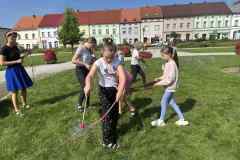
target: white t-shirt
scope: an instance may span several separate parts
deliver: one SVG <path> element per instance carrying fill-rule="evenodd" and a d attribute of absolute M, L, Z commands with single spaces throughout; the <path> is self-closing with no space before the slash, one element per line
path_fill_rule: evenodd
<path fill-rule="evenodd" d="M 96 61 L 95 64 L 97 67 L 98 74 L 99 78 L 99 85 L 103 87 L 113 87 L 117 88 L 118 84 L 117 74 L 116 76 L 118 66 L 121 64 L 117 57 L 115 57 L 112 62 L 113 63 L 107 64 L 109 63 L 105 62 L 104 58 L 101 58 Z"/>
<path fill-rule="evenodd" d="M 91 65 L 93 56 L 92 57 L 91 51 L 82 45 L 77 48 L 79 49 L 77 49 L 75 54 L 78 55 L 80 61 L 82 61 L 82 62 L 87 64 L 90 65 Z"/>
<path fill-rule="evenodd" d="M 139 55 L 139 53 L 137 49 L 133 49 L 133 51 L 131 59 L 131 65 L 139 65 L 139 59 L 138 61 Z"/>

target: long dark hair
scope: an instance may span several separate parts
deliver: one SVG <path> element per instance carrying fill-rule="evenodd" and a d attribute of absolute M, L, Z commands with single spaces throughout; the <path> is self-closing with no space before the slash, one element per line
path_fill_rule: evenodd
<path fill-rule="evenodd" d="M 178 68 L 179 68 L 179 61 L 177 52 L 175 48 L 168 46 L 166 47 L 165 47 L 160 51 L 165 54 L 170 55 L 175 62 Z"/>

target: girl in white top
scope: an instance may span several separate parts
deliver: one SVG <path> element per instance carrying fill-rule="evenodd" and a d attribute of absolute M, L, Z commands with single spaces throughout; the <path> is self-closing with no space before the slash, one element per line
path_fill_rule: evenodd
<path fill-rule="evenodd" d="M 176 92 L 178 85 L 179 77 L 178 62 L 177 55 L 172 47 L 167 47 L 162 50 L 161 58 L 168 62 L 165 64 L 163 76 L 160 77 L 155 79 L 155 81 L 159 81 L 153 86 L 162 86 L 166 89 L 162 97 L 161 104 L 161 112 L 160 119 L 151 122 L 152 127 L 153 126 L 157 126 L 161 127 L 166 125 L 164 121 L 166 112 L 168 105 L 171 105 L 177 114 L 179 118 L 179 120 L 175 123 L 180 126 L 184 126 L 189 124 L 189 122 L 184 120 L 184 118 L 183 114 L 180 109 L 180 108 L 176 103 L 174 96 L 175 91 Z"/>
<path fill-rule="evenodd" d="M 96 73 L 98 73 L 99 81 L 99 91 L 100 99 L 102 106 L 102 116 L 106 113 L 114 102 L 116 102 L 115 107 L 111 110 L 102 123 L 103 139 L 103 146 L 105 146 L 114 149 L 118 148 L 117 139 L 117 124 L 119 115 L 118 114 L 118 103 L 123 93 L 126 81 L 126 78 L 123 66 L 121 64 L 115 54 L 116 52 L 116 47 L 113 43 L 108 44 L 108 43 L 103 46 L 102 53 L 103 57 L 97 60 L 93 65 L 85 81 L 86 85 L 84 90 L 86 95 L 89 95 L 92 86 L 91 82 L 94 77 Z"/>

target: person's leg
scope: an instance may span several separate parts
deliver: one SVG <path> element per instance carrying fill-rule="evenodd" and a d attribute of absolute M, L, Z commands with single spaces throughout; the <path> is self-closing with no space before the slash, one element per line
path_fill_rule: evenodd
<path fill-rule="evenodd" d="M 21 89 L 21 96 L 20 96 L 22 104 L 24 107 L 27 103 L 27 89 L 23 89 L 22 91 Z"/>
<path fill-rule="evenodd" d="M 76 75 L 78 80 L 80 84 L 79 98 L 78 103 L 79 106 L 82 106 L 83 101 L 85 96 L 84 91 L 85 81 L 84 70 L 83 72 L 82 68 L 78 67 L 76 69 Z"/>
<path fill-rule="evenodd" d="M 11 96 L 12 102 L 15 112 L 18 112 L 19 110 L 18 105 L 18 101 L 17 97 L 18 95 L 18 91 L 14 91 L 16 92 L 11 92 Z"/>
<path fill-rule="evenodd" d="M 164 121 L 167 108 L 169 104 L 170 100 L 171 100 L 173 95 L 172 92 L 169 92 L 165 91 L 162 97 L 161 102 L 161 111 L 160 120 L 163 120 Z"/>
<path fill-rule="evenodd" d="M 140 75 L 142 78 L 143 83 L 145 86 L 146 82 L 146 77 L 145 73 L 141 67 L 140 65 L 138 71 Z"/>
<path fill-rule="evenodd" d="M 174 109 L 178 116 L 180 120 L 184 120 L 184 116 L 180 109 L 180 108 L 176 103 L 175 99 L 173 98 L 172 98 L 169 104 L 170 104 L 173 109 Z"/>
<path fill-rule="evenodd" d="M 131 65 L 131 72 L 133 77 L 132 82 L 135 82 L 137 77 L 137 69 L 136 65 Z"/>

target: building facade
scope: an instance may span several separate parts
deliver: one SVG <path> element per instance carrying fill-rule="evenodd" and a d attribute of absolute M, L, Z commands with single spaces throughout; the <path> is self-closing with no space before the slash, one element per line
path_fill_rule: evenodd
<path fill-rule="evenodd" d="M 163 39 L 163 35 L 164 25 L 163 16 L 161 8 L 157 6 L 158 7 L 142 7 L 141 10 L 141 41 L 145 43 L 145 42 L 150 43 L 157 43 L 161 40 Z"/>
<path fill-rule="evenodd" d="M 58 34 L 59 28 L 64 19 L 64 15 L 62 14 L 49 14 L 44 16 L 39 26 L 39 30 L 38 28 L 39 34 L 40 44 L 40 48 L 45 48 L 43 49 L 50 48 L 58 48 L 60 45 L 61 44 L 59 38 L 58 39 Z"/>
<path fill-rule="evenodd" d="M 235 40 L 239 40 L 240 38 L 240 0 L 239 0 L 235 2 L 234 2 L 233 6 L 231 8 L 233 13 L 232 17 L 232 21 L 231 36 L 230 34 L 231 39 Z"/>
<path fill-rule="evenodd" d="M 39 37 L 40 37 L 38 29 L 39 25 L 41 22 L 43 17 L 39 16 L 25 16 L 27 17 L 22 17 L 17 23 L 13 29 L 13 30 L 17 31 L 18 35 L 17 42 L 18 44 L 26 49 L 32 49 L 36 47 L 39 47 L 40 41 Z"/>
<path fill-rule="evenodd" d="M 217 3 L 208 3 L 196 4 L 192 5 L 192 9 L 194 10 L 193 19 L 193 39 L 230 39 L 231 26 L 232 20 L 232 12 L 228 6 L 224 3 L 221 2 Z"/>
<path fill-rule="evenodd" d="M 120 9 L 118 10 L 110 10 L 96 11 L 92 11 L 88 12 L 89 20 L 89 24 L 90 36 L 96 38 L 97 42 L 101 44 L 102 43 L 104 38 L 112 38 L 116 44 L 119 44 L 120 42 L 120 23 L 121 11 Z"/>
<path fill-rule="evenodd" d="M 5 34 L 9 31 L 11 30 L 8 28 L 0 27 L 0 48 L 5 45 L 6 41 Z"/>
<path fill-rule="evenodd" d="M 130 44 L 132 44 L 136 41 L 140 41 L 141 39 L 141 18 L 140 9 L 138 8 L 134 9 L 124 9 L 121 11 L 121 15 L 120 32 L 120 43 L 122 43 L 122 44 L 126 42 Z"/>

